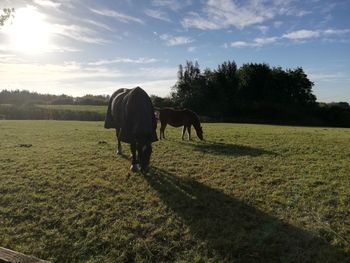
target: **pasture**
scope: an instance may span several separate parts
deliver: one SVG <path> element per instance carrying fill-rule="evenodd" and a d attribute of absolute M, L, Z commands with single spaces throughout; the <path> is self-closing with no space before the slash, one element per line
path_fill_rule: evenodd
<path fill-rule="evenodd" d="M 107 109 L 107 106 L 99 105 L 63 105 L 45 104 L 37 104 L 34 106 L 41 108 L 43 108 L 49 110 L 68 110 L 82 112 L 95 112 L 103 114 L 105 114 Z"/>
<path fill-rule="evenodd" d="M 54 121 L 0 121 L 0 246 L 15 250 L 55 262 L 168 262 L 350 262 L 350 129 L 316 128 L 239 124 L 203 124 L 205 142 L 200 142 L 193 130 L 193 141 L 180 141 L 180 129 L 166 127 L 166 140 L 154 143 L 150 174 L 145 176 L 129 173 L 129 146 L 123 143 L 126 156 L 115 156 L 115 130 L 105 130 L 101 122 Z"/>

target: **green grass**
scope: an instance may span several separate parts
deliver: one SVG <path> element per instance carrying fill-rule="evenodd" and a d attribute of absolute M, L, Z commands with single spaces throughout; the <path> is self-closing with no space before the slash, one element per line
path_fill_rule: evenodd
<path fill-rule="evenodd" d="M 42 108 L 54 110 L 65 110 L 78 111 L 95 112 L 103 114 L 105 114 L 107 110 L 107 106 L 91 105 L 48 105 L 38 104 L 35 106 Z"/>
<path fill-rule="evenodd" d="M 164 262 L 168 261 L 189 262 L 350 262 L 350 130 L 346 129 L 230 124 L 203 124 L 206 142 L 196 140 L 180 142 L 180 129 L 168 127 L 166 131 L 167 139 L 154 143 L 151 172 L 146 176 L 129 173 L 130 161 L 125 157 L 115 157 L 114 131 L 103 129 L 103 122 L 45 121 L 0 121 L 0 246 L 57 262 Z M 128 145 L 124 144 L 125 156 L 130 154 Z M 32 144 L 32 147 L 20 147 L 20 144 Z"/>

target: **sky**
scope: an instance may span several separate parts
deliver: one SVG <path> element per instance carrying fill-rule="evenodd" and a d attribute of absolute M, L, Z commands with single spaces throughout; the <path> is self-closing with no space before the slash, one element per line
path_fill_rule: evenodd
<path fill-rule="evenodd" d="M 14 17 L 7 21 L 0 29 L 0 89 L 14 90 L 19 89 L 54 94 L 65 94 L 73 96 L 111 94 L 117 89 L 141 86 L 149 95 L 168 96 L 176 82 L 178 66 L 189 60 L 198 62 L 202 70 L 206 68 L 214 69 L 224 61 L 234 60 L 239 67 L 245 63 L 268 63 L 271 67 L 279 66 L 285 69 L 302 67 L 314 84 L 313 91 L 319 102 L 350 101 L 350 0 L 327 1 L 323 0 L 185 0 L 126 0 L 122 1 L 110 0 L 0 0 L 0 8 L 15 8 Z"/>

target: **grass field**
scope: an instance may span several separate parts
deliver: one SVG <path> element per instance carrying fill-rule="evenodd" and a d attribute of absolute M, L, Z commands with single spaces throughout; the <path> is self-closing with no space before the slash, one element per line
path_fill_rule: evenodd
<path fill-rule="evenodd" d="M 63 110 L 80 111 L 95 112 L 103 114 L 105 114 L 107 110 L 107 106 L 93 105 L 56 105 L 46 104 L 48 105 L 41 104 L 37 104 L 36 107 L 44 108 L 46 109 L 53 110 Z"/>
<path fill-rule="evenodd" d="M 114 130 L 104 130 L 102 122 L 46 121 L 0 121 L 0 246 L 57 262 L 174 262 L 350 262 L 350 129 L 288 127 L 282 126 L 227 124 L 203 124 L 206 142 L 197 140 L 180 142 L 180 129 L 168 127 L 166 131 L 167 139 L 155 143 L 150 174 L 145 176 L 129 173 L 129 158 L 115 156 Z M 126 156 L 130 153 L 128 146 L 123 144 Z M 20 147 L 30 143 L 32 147 Z"/>

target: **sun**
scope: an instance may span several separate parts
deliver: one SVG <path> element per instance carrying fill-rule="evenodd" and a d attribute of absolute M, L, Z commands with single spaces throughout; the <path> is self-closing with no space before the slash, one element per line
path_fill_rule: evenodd
<path fill-rule="evenodd" d="M 38 12 L 36 8 L 31 6 L 27 6 L 27 7 L 16 10 L 15 15 L 12 21 L 7 27 L 7 32 L 10 38 L 11 45 L 16 51 L 25 53 L 30 54 L 36 54 L 43 53 L 49 49 L 50 43 L 49 44 L 50 36 L 50 25 L 45 21 L 45 17 L 42 13 Z"/>

